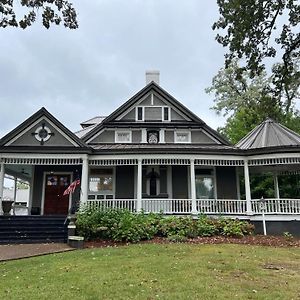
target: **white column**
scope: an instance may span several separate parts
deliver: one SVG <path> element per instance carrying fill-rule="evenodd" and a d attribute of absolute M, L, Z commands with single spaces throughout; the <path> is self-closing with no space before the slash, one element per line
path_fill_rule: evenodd
<path fill-rule="evenodd" d="M 88 158 L 87 156 L 82 158 L 82 165 L 81 182 L 81 189 L 80 200 L 80 204 L 83 205 L 87 203 L 88 195 Z"/>
<path fill-rule="evenodd" d="M 276 199 L 280 199 L 279 183 L 278 182 L 278 174 L 276 173 L 274 173 L 274 189 L 275 197 Z"/>
<path fill-rule="evenodd" d="M 0 215 L 4 214 L 3 213 L 2 207 L 3 191 L 4 184 L 5 168 L 4 163 L 1 163 L 0 178 Z"/>
<path fill-rule="evenodd" d="M 251 194 L 250 181 L 249 172 L 248 161 L 246 160 L 244 160 L 244 169 L 245 185 L 246 203 L 246 213 L 248 214 L 252 214 L 251 199 Z"/>
<path fill-rule="evenodd" d="M 195 170 L 194 159 L 190 159 L 190 185 L 191 191 L 192 209 L 192 214 L 198 214 L 196 202 L 196 191 L 195 174 Z"/>
<path fill-rule="evenodd" d="M 137 174 L 137 204 L 136 208 L 137 212 L 140 212 L 142 208 L 142 159 L 138 159 Z"/>
<path fill-rule="evenodd" d="M 159 142 L 161 143 L 165 143 L 165 129 L 160 129 L 159 134 L 160 135 L 159 138 Z"/>
<path fill-rule="evenodd" d="M 14 202 L 13 205 L 14 203 L 13 208 L 13 213 L 15 216 L 15 207 L 17 192 L 17 177 L 14 177 L 14 199 L 13 197 Z"/>

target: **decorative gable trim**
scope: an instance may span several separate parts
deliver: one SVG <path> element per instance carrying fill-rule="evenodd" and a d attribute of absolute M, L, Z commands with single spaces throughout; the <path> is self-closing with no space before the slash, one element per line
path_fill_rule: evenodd
<path fill-rule="evenodd" d="M 0 146 L 10 146 L 19 138 L 26 133 L 44 119 L 47 122 L 67 140 L 75 147 L 79 147 L 88 148 L 88 146 L 83 142 L 73 133 L 68 129 L 51 114 L 43 107 L 38 111 L 6 135 L 0 140 Z"/>

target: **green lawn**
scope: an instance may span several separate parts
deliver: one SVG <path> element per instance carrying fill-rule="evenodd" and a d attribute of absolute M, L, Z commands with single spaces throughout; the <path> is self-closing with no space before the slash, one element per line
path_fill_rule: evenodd
<path fill-rule="evenodd" d="M 300 299 L 300 249 L 236 245 L 207 245 L 173 244 L 160 245 L 150 244 L 138 244 L 114 248 L 91 249 L 44 256 L 3 263 L 0 263 L 0 299 L 170 299 Z"/>

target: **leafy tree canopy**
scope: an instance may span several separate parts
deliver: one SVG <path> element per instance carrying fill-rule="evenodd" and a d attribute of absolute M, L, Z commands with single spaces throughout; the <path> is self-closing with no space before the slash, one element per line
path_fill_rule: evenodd
<path fill-rule="evenodd" d="M 266 68 L 266 63 L 273 63 L 272 73 L 273 72 L 272 82 L 273 96 L 273 100 L 283 107 L 289 113 L 294 93 L 298 90 L 300 82 L 300 74 L 298 66 L 298 62 L 300 51 L 300 35 L 299 31 L 300 15 L 300 5 L 297 0 L 216 0 L 219 6 L 220 18 L 213 25 L 213 30 L 224 30 L 226 33 L 217 33 L 216 40 L 229 50 L 225 57 L 225 66 L 228 67 L 234 58 L 243 59 L 244 65 L 240 67 L 237 73 L 237 77 L 240 78 L 245 70 L 248 70 L 251 78 L 262 74 Z"/>
<path fill-rule="evenodd" d="M 244 71 L 243 76 L 238 78 L 236 75 L 240 66 L 235 58 L 227 67 L 220 70 L 217 75 L 213 78 L 211 87 L 206 89 L 206 93 L 211 93 L 215 96 L 213 109 L 218 113 L 228 117 L 224 127 L 217 129 L 234 144 L 235 144 L 251 130 L 266 119 L 271 118 L 285 125 L 295 131 L 300 132 L 300 117 L 299 113 L 294 107 L 295 100 L 299 96 L 296 91 L 291 99 L 291 103 L 288 113 L 285 109 L 279 102 L 273 102 L 272 77 L 268 77 L 265 71 L 264 71 L 252 78 L 249 70 Z"/>
<path fill-rule="evenodd" d="M 24 29 L 32 25 L 36 20 L 38 12 L 42 15 L 43 26 L 48 29 L 52 24 L 58 25 L 62 23 L 66 27 L 72 29 L 78 28 L 77 17 L 76 12 L 72 5 L 73 4 L 66 0 L 22 0 L 18 1 L 14 0 L 0 0 L 0 27 L 4 28 L 10 26 L 15 27 L 19 27 Z M 18 19 L 16 11 L 21 7 L 26 8 L 26 13 L 22 18 Z"/>

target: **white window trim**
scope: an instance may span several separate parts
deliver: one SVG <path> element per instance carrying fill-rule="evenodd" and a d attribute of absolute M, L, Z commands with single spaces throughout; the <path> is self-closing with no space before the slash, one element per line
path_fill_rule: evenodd
<path fill-rule="evenodd" d="M 115 143 L 132 143 L 132 131 L 128 130 L 116 130 L 115 133 Z M 129 141 L 119 141 L 118 138 L 118 134 L 129 134 Z"/>
<path fill-rule="evenodd" d="M 145 107 L 143 106 L 136 106 L 135 113 L 135 118 L 137 122 L 144 122 L 145 111 Z M 138 120 L 138 108 L 142 108 L 142 120 Z"/>
<path fill-rule="evenodd" d="M 174 143 L 180 143 L 182 144 L 187 143 L 191 143 L 191 131 L 175 130 L 174 133 Z M 178 133 L 183 134 L 187 134 L 188 136 L 188 140 L 187 142 L 179 141 L 178 142 L 177 135 Z"/>
<path fill-rule="evenodd" d="M 170 122 L 171 120 L 171 111 L 169 106 L 162 106 L 162 122 Z M 167 108 L 168 110 L 168 119 L 166 120 L 164 120 L 164 109 Z"/>

